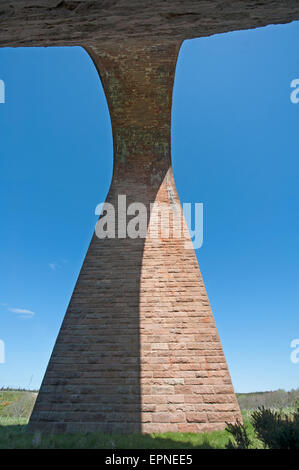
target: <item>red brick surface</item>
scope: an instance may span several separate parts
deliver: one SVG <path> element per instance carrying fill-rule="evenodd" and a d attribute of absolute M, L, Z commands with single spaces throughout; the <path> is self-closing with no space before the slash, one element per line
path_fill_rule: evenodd
<path fill-rule="evenodd" d="M 190 239 L 185 225 L 184 238 L 165 238 L 161 232 L 158 237 L 101 239 L 94 236 L 91 242 L 50 360 L 30 422 L 30 429 L 56 432 L 80 430 L 161 432 L 167 431 L 198 432 L 224 428 L 227 421 L 233 422 L 241 416 L 194 250 L 185 248 L 185 242 Z M 114 145 L 114 169 L 112 183 L 107 198 L 118 210 L 118 195 L 126 195 L 128 204 L 142 201 L 148 208 L 152 202 L 167 203 L 172 214 L 179 202 L 172 173 L 170 153 L 170 129 L 172 86 L 179 43 L 163 44 L 121 45 L 89 50 L 100 75 L 107 98 L 112 122 Z"/>

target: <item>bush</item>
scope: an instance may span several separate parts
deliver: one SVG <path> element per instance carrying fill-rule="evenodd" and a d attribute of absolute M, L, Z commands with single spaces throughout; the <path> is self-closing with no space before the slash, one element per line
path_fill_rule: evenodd
<path fill-rule="evenodd" d="M 252 414 L 252 422 L 257 436 L 263 443 L 266 448 L 275 449 L 299 449 L 299 407 L 294 414 L 289 416 L 278 411 L 274 411 L 260 406 L 259 409 Z"/>
<path fill-rule="evenodd" d="M 237 444 L 233 443 L 230 439 L 226 447 L 228 449 L 248 449 L 251 444 L 251 442 L 248 436 L 247 431 L 245 427 L 245 425 L 243 425 L 237 420 L 236 424 L 227 423 L 226 431 L 228 431 L 234 438 Z"/>

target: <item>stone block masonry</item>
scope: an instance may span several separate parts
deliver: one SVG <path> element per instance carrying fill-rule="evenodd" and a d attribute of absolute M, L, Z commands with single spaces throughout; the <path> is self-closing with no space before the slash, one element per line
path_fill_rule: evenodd
<path fill-rule="evenodd" d="M 186 240 L 190 240 L 186 224 L 183 238 L 164 238 L 161 232 L 157 238 L 113 238 L 99 239 L 95 234 L 91 242 L 54 348 L 29 425 L 29 431 L 60 432 L 93 431 L 116 432 L 162 432 L 166 431 L 201 432 L 224 428 L 227 422 L 234 422 L 241 417 L 240 412 L 200 271 L 194 251 L 185 247 Z M 126 203 L 141 202 L 149 209 L 152 202 L 168 204 L 172 210 L 179 201 L 172 173 L 170 141 L 172 92 L 176 61 L 181 41 L 147 42 L 139 44 L 129 41 L 124 43 L 87 48 L 100 75 L 107 99 L 112 123 L 114 146 L 114 162 L 113 177 L 107 200 L 117 208 L 119 195 L 126 195 Z"/>

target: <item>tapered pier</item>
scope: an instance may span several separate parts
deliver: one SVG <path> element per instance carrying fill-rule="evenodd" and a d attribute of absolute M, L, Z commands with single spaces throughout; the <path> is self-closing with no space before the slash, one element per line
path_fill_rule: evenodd
<path fill-rule="evenodd" d="M 29 431 L 62 432 L 91 431 L 124 432 L 205 431 L 224 428 L 227 423 L 242 419 L 194 250 L 186 247 L 191 238 L 184 224 L 183 236 L 175 237 L 171 216 L 169 238 L 161 230 L 155 238 L 149 234 L 150 217 L 146 220 L 147 232 L 145 237 L 131 238 L 120 233 L 117 227 L 115 238 L 100 239 L 94 235 L 88 250 L 50 360 L 29 425 Z M 94 46 L 87 49 L 100 75 L 107 99 L 112 123 L 114 146 L 114 166 L 112 183 L 107 198 L 118 214 L 119 195 L 126 196 L 126 208 L 133 202 L 143 202 L 149 215 L 152 203 L 162 203 L 168 206 L 170 215 L 181 208 L 172 174 L 170 141 L 172 92 L 176 61 L 181 41 L 170 42 L 133 44 L 129 42 L 102 48 Z"/>

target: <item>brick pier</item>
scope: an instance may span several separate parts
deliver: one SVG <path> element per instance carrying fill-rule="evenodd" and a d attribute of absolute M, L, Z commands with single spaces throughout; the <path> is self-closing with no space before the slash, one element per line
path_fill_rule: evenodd
<path fill-rule="evenodd" d="M 165 238 L 161 232 L 158 237 L 99 239 L 95 234 L 90 245 L 53 351 L 29 425 L 29 431 L 62 432 L 90 431 L 141 432 L 186 431 L 199 432 L 224 428 L 226 422 L 233 422 L 240 417 L 240 412 L 194 250 L 184 247 L 190 236 L 185 229 L 183 238 Z M 107 199 L 118 211 L 118 195 L 126 195 L 127 206 L 134 202 L 143 202 L 149 210 L 151 202 L 168 203 L 170 211 L 175 211 L 179 203 L 172 172 L 170 142 L 172 92 L 176 62 L 181 40 L 159 43 L 121 42 L 101 48 L 96 46 L 86 48 L 99 72 L 108 102 L 112 124 L 114 144 L 114 165 L 113 178 Z"/>

